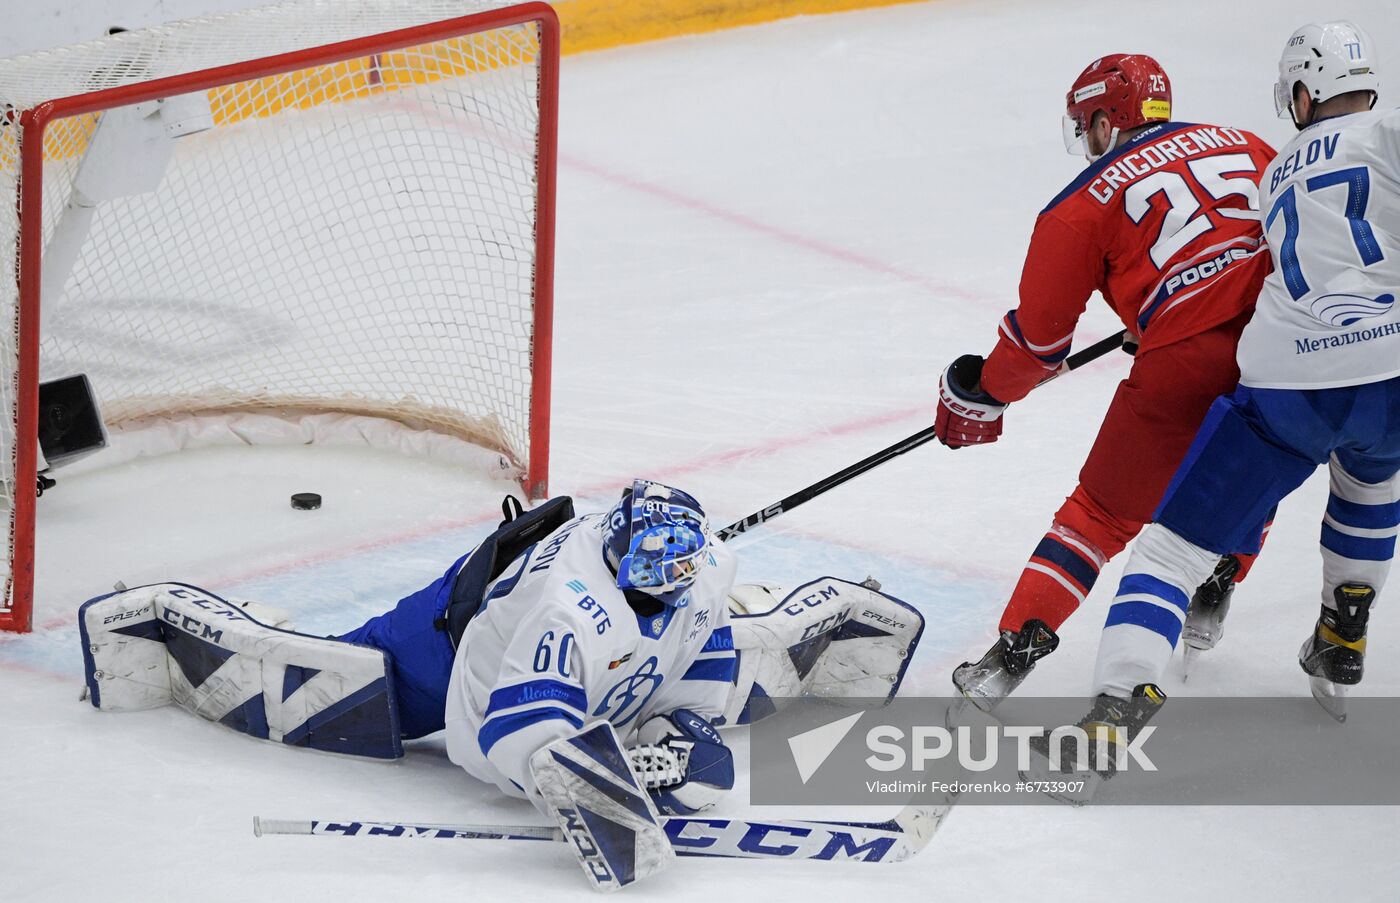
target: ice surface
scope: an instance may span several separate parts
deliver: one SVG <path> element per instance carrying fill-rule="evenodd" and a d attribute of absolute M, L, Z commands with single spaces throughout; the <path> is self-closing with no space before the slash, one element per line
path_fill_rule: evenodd
<path fill-rule="evenodd" d="M 1058 121 L 1065 86 L 1092 57 L 1117 50 L 1154 53 L 1173 77 L 1178 118 L 1249 127 L 1279 145 L 1289 136 L 1269 101 L 1278 44 L 1307 17 L 1352 16 L 1380 40 L 1384 73 L 1400 72 L 1400 7 L 1390 3 L 1282 1 L 1139 3 L 952 0 L 770 25 L 571 58 L 564 63 L 554 400 L 553 488 L 598 508 L 635 474 L 671 481 L 694 492 L 726 523 L 928 424 L 937 370 L 958 353 L 989 349 L 999 315 L 1011 305 L 1033 216 L 1082 165 L 1061 151 Z M 441 466 L 362 450 L 199 450 L 64 480 L 42 501 L 37 632 L 0 640 L 1 900 L 536 900 L 589 895 L 566 851 L 532 844 L 252 838 L 250 816 L 535 821 L 526 804 L 501 800 L 449 764 L 438 741 L 417 742 L 400 765 L 362 763 L 257 743 L 173 709 L 105 716 L 81 702 L 74 610 L 113 582 L 175 578 L 286 607 L 308 631 L 344 630 L 435 575 L 494 523 L 503 484 Z M 920 858 L 900 866 L 686 862 L 626 894 L 635 900 L 704 900 L 868 899 L 1205 900 L 1393 900 L 1400 875 L 1393 808 L 1067 808 L 959 809 Z M 896 460 L 740 541 L 742 578 L 879 577 L 887 591 L 922 607 L 930 624 L 906 686 L 912 692 L 944 692 L 954 665 L 986 648 L 1005 595 L 1075 475 L 1127 358 L 1115 356 L 1052 385 L 1011 410 L 1001 444 L 956 454 L 931 446 Z M 1284 505 L 1268 548 L 1236 602 L 1222 646 L 1203 656 L 1188 688 L 1169 675 L 1168 694 L 1307 694 L 1293 656 L 1315 617 L 1320 566 L 1315 540 L 1326 482 L 1314 479 Z M 1024 689 L 1045 694 L 1087 692 L 1097 634 L 1121 557 Z M 1399 627 L 1384 606 L 1375 620 L 1365 693 L 1400 693 Z M 1083 344 L 1118 328 L 1097 301 L 1081 326 Z M 307 489 L 326 496 L 320 512 L 292 512 L 286 496 Z M 747 808 L 737 792 L 722 811 Z"/>

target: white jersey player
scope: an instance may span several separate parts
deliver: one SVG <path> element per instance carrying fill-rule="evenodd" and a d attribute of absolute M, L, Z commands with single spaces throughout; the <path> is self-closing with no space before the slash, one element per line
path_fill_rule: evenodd
<path fill-rule="evenodd" d="M 1270 165 L 1261 181 L 1261 208 L 1276 267 L 1267 278 L 1254 315 L 1241 340 L 1238 353 L 1242 385 L 1264 388 L 1317 389 L 1373 382 L 1400 375 L 1400 305 L 1395 304 L 1400 282 L 1400 131 L 1400 109 L 1371 110 L 1340 115 L 1311 115 L 1307 124 Z M 1375 97 L 1376 78 L 1365 37 L 1359 33 L 1344 34 L 1334 25 L 1329 32 L 1340 48 L 1317 72 L 1326 87 L 1362 83 L 1361 93 Z M 1311 77 L 1318 60 L 1287 55 L 1284 65 L 1299 72 L 1283 74 L 1279 90 L 1292 74 Z M 1333 65 L 1351 67 L 1339 76 L 1325 71 Z M 1285 93 L 1281 110 L 1291 107 Z M 1301 33 L 1292 40 L 1309 40 Z"/>
<path fill-rule="evenodd" d="M 1350 22 L 1303 26 L 1289 38 L 1280 61 L 1276 100 L 1280 116 L 1290 113 L 1300 133 L 1269 166 L 1263 179 L 1261 209 L 1275 266 L 1240 342 L 1241 386 L 1214 403 L 1148 529 L 1140 536 L 1117 591 L 1100 647 L 1096 673 L 1098 699 L 1084 726 L 1107 723 L 1128 735 L 1154 713 L 1165 697 L 1156 686 L 1180 635 L 1190 594 L 1211 572 L 1222 553 L 1257 549 L 1262 528 L 1278 503 L 1324 463 L 1330 468 L 1331 494 L 1322 524 L 1322 613 L 1298 656 L 1318 700 L 1335 718 L 1345 718 L 1345 688 L 1361 681 L 1368 616 L 1389 570 L 1400 522 L 1400 317 L 1394 302 L 1400 290 L 1400 113 L 1374 110 L 1378 87 L 1374 49 L 1367 35 Z"/>
<path fill-rule="evenodd" d="M 488 588 L 480 611 L 468 622 L 457 653 L 446 701 L 447 746 L 451 760 L 510 794 L 536 794 L 528 760 L 535 751 L 599 718 L 610 721 L 624 747 L 651 746 L 667 736 L 684 736 L 691 768 L 705 767 L 707 784 L 669 791 L 661 803 L 669 812 L 695 811 L 733 784 L 730 756 L 709 724 L 722 716 L 737 668 L 726 606 L 736 567 L 732 554 L 707 534 L 704 516 L 694 499 L 678 490 L 638 481 L 607 515 L 588 515 L 570 520 L 513 562 Z"/>

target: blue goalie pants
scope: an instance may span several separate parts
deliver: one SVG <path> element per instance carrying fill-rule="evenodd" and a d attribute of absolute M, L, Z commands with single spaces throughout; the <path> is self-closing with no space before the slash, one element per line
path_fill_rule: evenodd
<path fill-rule="evenodd" d="M 505 568 L 540 540 L 575 517 L 571 498 L 561 495 L 526 512 L 509 497 L 503 505 L 504 521 L 472 551 L 455 562 L 441 578 L 404 598 L 392 609 L 339 639 L 375 647 L 388 653 L 392 660 L 402 734 L 408 740 L 445 729 L 445 708 L 456 648 L 469 622 L 492 596 L 509 594 L 519 577 L 501 581 L 490 597 L 484 595 L 488 586 L 499 577 Z"/>
<path fill-rule="evenodd" d="M 368 645 L 386 651 L 391 656 L 402 735 L 406 739 L 413 739 L 444 729 L 444 712 L 455 652 L 448 633 L 441 626 L 451 599 L 456 578 L 466 559 L 465 555 L 453 564 L 444 575 L 425 587 L 401 599 L 393 609 L 368 621 L 358 628 L 337 638 L 348 642 Z"/>

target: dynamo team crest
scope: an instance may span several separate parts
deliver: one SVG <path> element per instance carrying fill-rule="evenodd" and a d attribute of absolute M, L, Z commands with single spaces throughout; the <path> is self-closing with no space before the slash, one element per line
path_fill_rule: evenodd
<path fill-rule="evenodd" d="M 604 717 L 619 729 L 636 717 L 663 681 L 664 676 L 656 671 L 658 660 L 656 656 L 651 656 L 632 674 L 622 679 L 609 690 L 593 715 Z"/>
<path fill-rule="evenodd" d="M 1396 299 L 1392 294 L 1382 294 L 1374 298 L 1354 294 L 1336 293 L 1321 296 L 1310 303 L 1309 308 L 1314 317 L 1334 327 L 1342 327 L 1349 326 L 1359 321 L 1381 316 L 1390 311 Z"/>

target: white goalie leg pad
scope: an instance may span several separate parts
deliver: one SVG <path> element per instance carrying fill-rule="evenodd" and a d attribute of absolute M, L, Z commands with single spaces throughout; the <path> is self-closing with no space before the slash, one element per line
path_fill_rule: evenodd
<path fill-rule="evenodd" d="M 768 584 L 737 585 L 730 593 L 731 625 L 738 662 L 737 682 L 726 704 L 725 724 L 747 724 L 775 712 L 773 697 L 820 696 L 894 698 L 923 630 L 924 618 L 914 607 L 867 585 L 826 577 L 806 583 L 788 593 Z"/>
<path fill-rule="evenodd" d="M 227 601 L 237 606 L 254 620 L 268 627 L 286 631 L 295 631 L 295 627 L 286 611 L 258 601 L 232 598 Z"/>
<path fill-rule="evenodd" d="M 144 587 L 137 590 L 122 591 L 92 599 L 81 607 L 79 617 L 88 698 L 96 708 L 106 711 L 135 711 L 163 706 L 172 702 L 169 663 L 163 633 L 153 601 L 157 587 Z"/>
<path fill-rule="evenodd" d="M 912 606 L 871 586 L 838 581 L 850 604 L 849 617 L 834 632 L 832 641 L 809 676 L 806 691 L 813 695 L 827 697 L 868 697 L 892 700 L 897 693 L 922 634 L 925 623 L 922 613 Z"/>
<path fill-rule="evenodd" d="M 593 888 L 602 892 L 613 891 L 669 867 L 676 858 L 651 797 L 631 767 L 610 723 L 597 721 L 536 751 L 530 758 L 531 773 L 543 802 L 563 831 Z"/>
<path fill-rule="evenodd" d="M 803 691 L 803 675 L 794 664 L 788 649 L 799 644 L 804 635 L 819 628 L 823 621 L 829 621 L 828 628 L 844 619 L 848 609 L 844 604 L 834 603 L 822 610 L 824 600 L 818 600 L 816 605 L 789 604 L 789 596 L 783 589 L 771 584 L 741 584 L 733 587 L 730 593 L 730 624 L 737 661 L 736 678 L 723 714 L 723 723 L 727 725 L 748 724 L 775 712 L 773 697 L 799 697 Z"/>
<path fill-rule="evenodd" d="M 175 703 L 204 718 L 258 738 L 290 745 L 380 759 L 403 756 L 390 664 L 384 651 L 270 627 L 251 616 L 243 603 L 233 603 L 193 586 L 167 583 L 126 590 L 91 600 L 81 607 L 79 617 L 89 695 L 93 706 L 104 711 L 128 711 Z"/>

